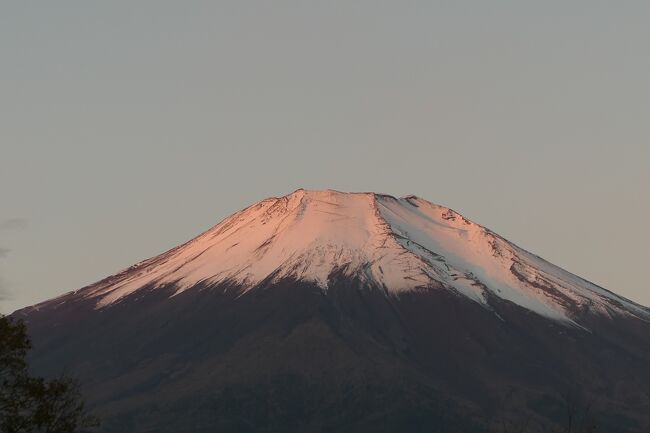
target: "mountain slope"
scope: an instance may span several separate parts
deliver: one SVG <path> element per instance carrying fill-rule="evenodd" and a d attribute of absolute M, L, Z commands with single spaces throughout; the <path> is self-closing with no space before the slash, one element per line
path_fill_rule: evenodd
<path fill-rule="evenodd" d="M 265 280 L 276 281 L 285 277 L 314 282 L 326 291 L 330 273 L 340 269 L 390 293 L 429 288 L 440 285 L 489 308 L 489 297 L 494 295 L 547 317 L 572 323 L 578 313 L 586 311 L 607 315 L 628 314 L 650 321 L 648 310 L 569 273 L 523 250 L 449 209 L 413 196 L 397 199 L 391 196 L 368 193 L 342 193 L 335 191 L 297 191 L 287 196 L 267 199 L 233 215 L 191 241 L 166 253 L 140 263 L 119 274 L 82 290 L 83 296 L 97 300 L 97 307 L 105 307 L 146 286 L 176 285 L 178 293 L 199 283 L 213 284 L 229 282 L 247 290 Z"/>
<path fill-rule="evenodd" d="M 80 376 L 91 404 L 104 420 L 103 432 L 299 431 L 304 432 L 346 431 L 427 432 L 480 431 L 494 420 L 526 418 L 533 430 L 547 432 L 564 422 L 567 399 L 597 408 L 601 431 L 640 432 L 650 423 L 650 311 L 552 265 L 452 211 L 413 196 L 398 198 L 378 194 L 299 190 L 287 196 L 267 199 L 239 212 L 189 242 L 88 287 L 15 313 L 27 321 L 35 346 L 33 365 L 42 374 L 55 374 L 64 366 Z"/>

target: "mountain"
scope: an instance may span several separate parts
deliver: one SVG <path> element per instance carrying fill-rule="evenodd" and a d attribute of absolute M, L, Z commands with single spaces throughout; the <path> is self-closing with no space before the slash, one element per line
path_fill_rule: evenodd
<path fill-rule="evenodd" d="M 530 431 L 548 432 L 566 424 L 570 413 L 573 425 L 594 421 L 602 432 L 645 432 L 650 423 L 650 310 L 552 265 L 449 209 L 414 196 L 398 198 L 382 194 L 300 190 L 279 198 L 269 198 L 236 213 L 190 241 L 89 286 L 14 313 L 27 322 L 35 347 L 31 363 L 40 374 L 53 375 L 65 368 L 80 378 L 91 406 L 103 420 L 102 432 L 378 432 L 428 432 L 485 431 L 489 427 L 525 423 Z"/>

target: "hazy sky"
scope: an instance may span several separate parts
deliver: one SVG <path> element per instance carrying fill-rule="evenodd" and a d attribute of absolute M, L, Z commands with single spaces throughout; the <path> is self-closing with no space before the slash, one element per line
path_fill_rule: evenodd
<path fill-rule="evenodd" d="M 0 309 L 5 312 L 81 287 L 187 240 L 242 207 L 268 196 L 284 195 L 299 187 L 383 192 L 395 195 L 413 194 L 453 208 L 529 250 L 577 274 L 645 305 L 650 305 L 650 284 L 647 277 L 650 239 L 650 4 L 647 0 L 441 1 L 102 1 L 19 1 L 3 1 L 0 7 Z"/>

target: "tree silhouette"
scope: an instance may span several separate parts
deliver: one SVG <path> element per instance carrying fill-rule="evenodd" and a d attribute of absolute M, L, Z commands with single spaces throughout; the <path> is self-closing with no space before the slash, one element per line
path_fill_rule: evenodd
<path fill-rule="evenodd" d="M 26 358 L 31 346 L 24 324 L 9 317 L 0 315 L 0 433 L 77 433 L 98 425 L 98 421 L 86 412 L 77 383 L 72 379 L 66 376 L 48 380 L 30 375 Z"/>

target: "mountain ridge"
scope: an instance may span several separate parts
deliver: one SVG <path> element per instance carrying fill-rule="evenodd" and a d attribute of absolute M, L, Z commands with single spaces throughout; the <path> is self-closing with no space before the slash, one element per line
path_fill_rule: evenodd
<path fill-rule="evenodd" d="M 30 366 L 42 376 L 55 376 L 65 369 L 79 377 L 90 407 L 104 420 L 101 433 L 301 432 L 408 433 L 488 432 L 495 423 L 526 421 L 536 433 L 558 431 L 565 421 L 568 392 L 573 407 L 588 407 L 599 416 L 599 432 L 644 433 L 650 424 L 650 310 L 564 271 L 451 210 L 416 197 L 300 190 L 283 197 L 266 199 L 236 213 L 186 243 L 89 286 L 13 314 L 26 323 L 34 345 Z"/>
<path fill-rule="evenodd" d="M 643 320 L 650 321 L 650 310 L 572 274 L 521 248 L 449 208 L 435 204 L 413 195 L 397 198 L 390 195 L 369 192 L 347 193 L 334 190 L 309 190 L 299 189 L 287 195 L 264 199 L 226 218 L 191 240 L 154 257 L 140 262 L 112 276 L 48 302 L 60 302 L 71 296 L 84 296 L 96 299 L 98 308 L 103 308 L 146 286 L 177 285 L 178 293 L 199 283 L 214 284 L 231 281 L 247 290 L 268 278 L 294 277 L 315 282 L 326 291 L 330 273 L 342 268 L 393 295 L 406 290 L 421 290 L 441 285 L 490 309 L 488 297 L 496 296 L 522 306 L 540 315 L 577 326 L 576 313 L 583 310 L 605 314 L 631 314 Z"/>

